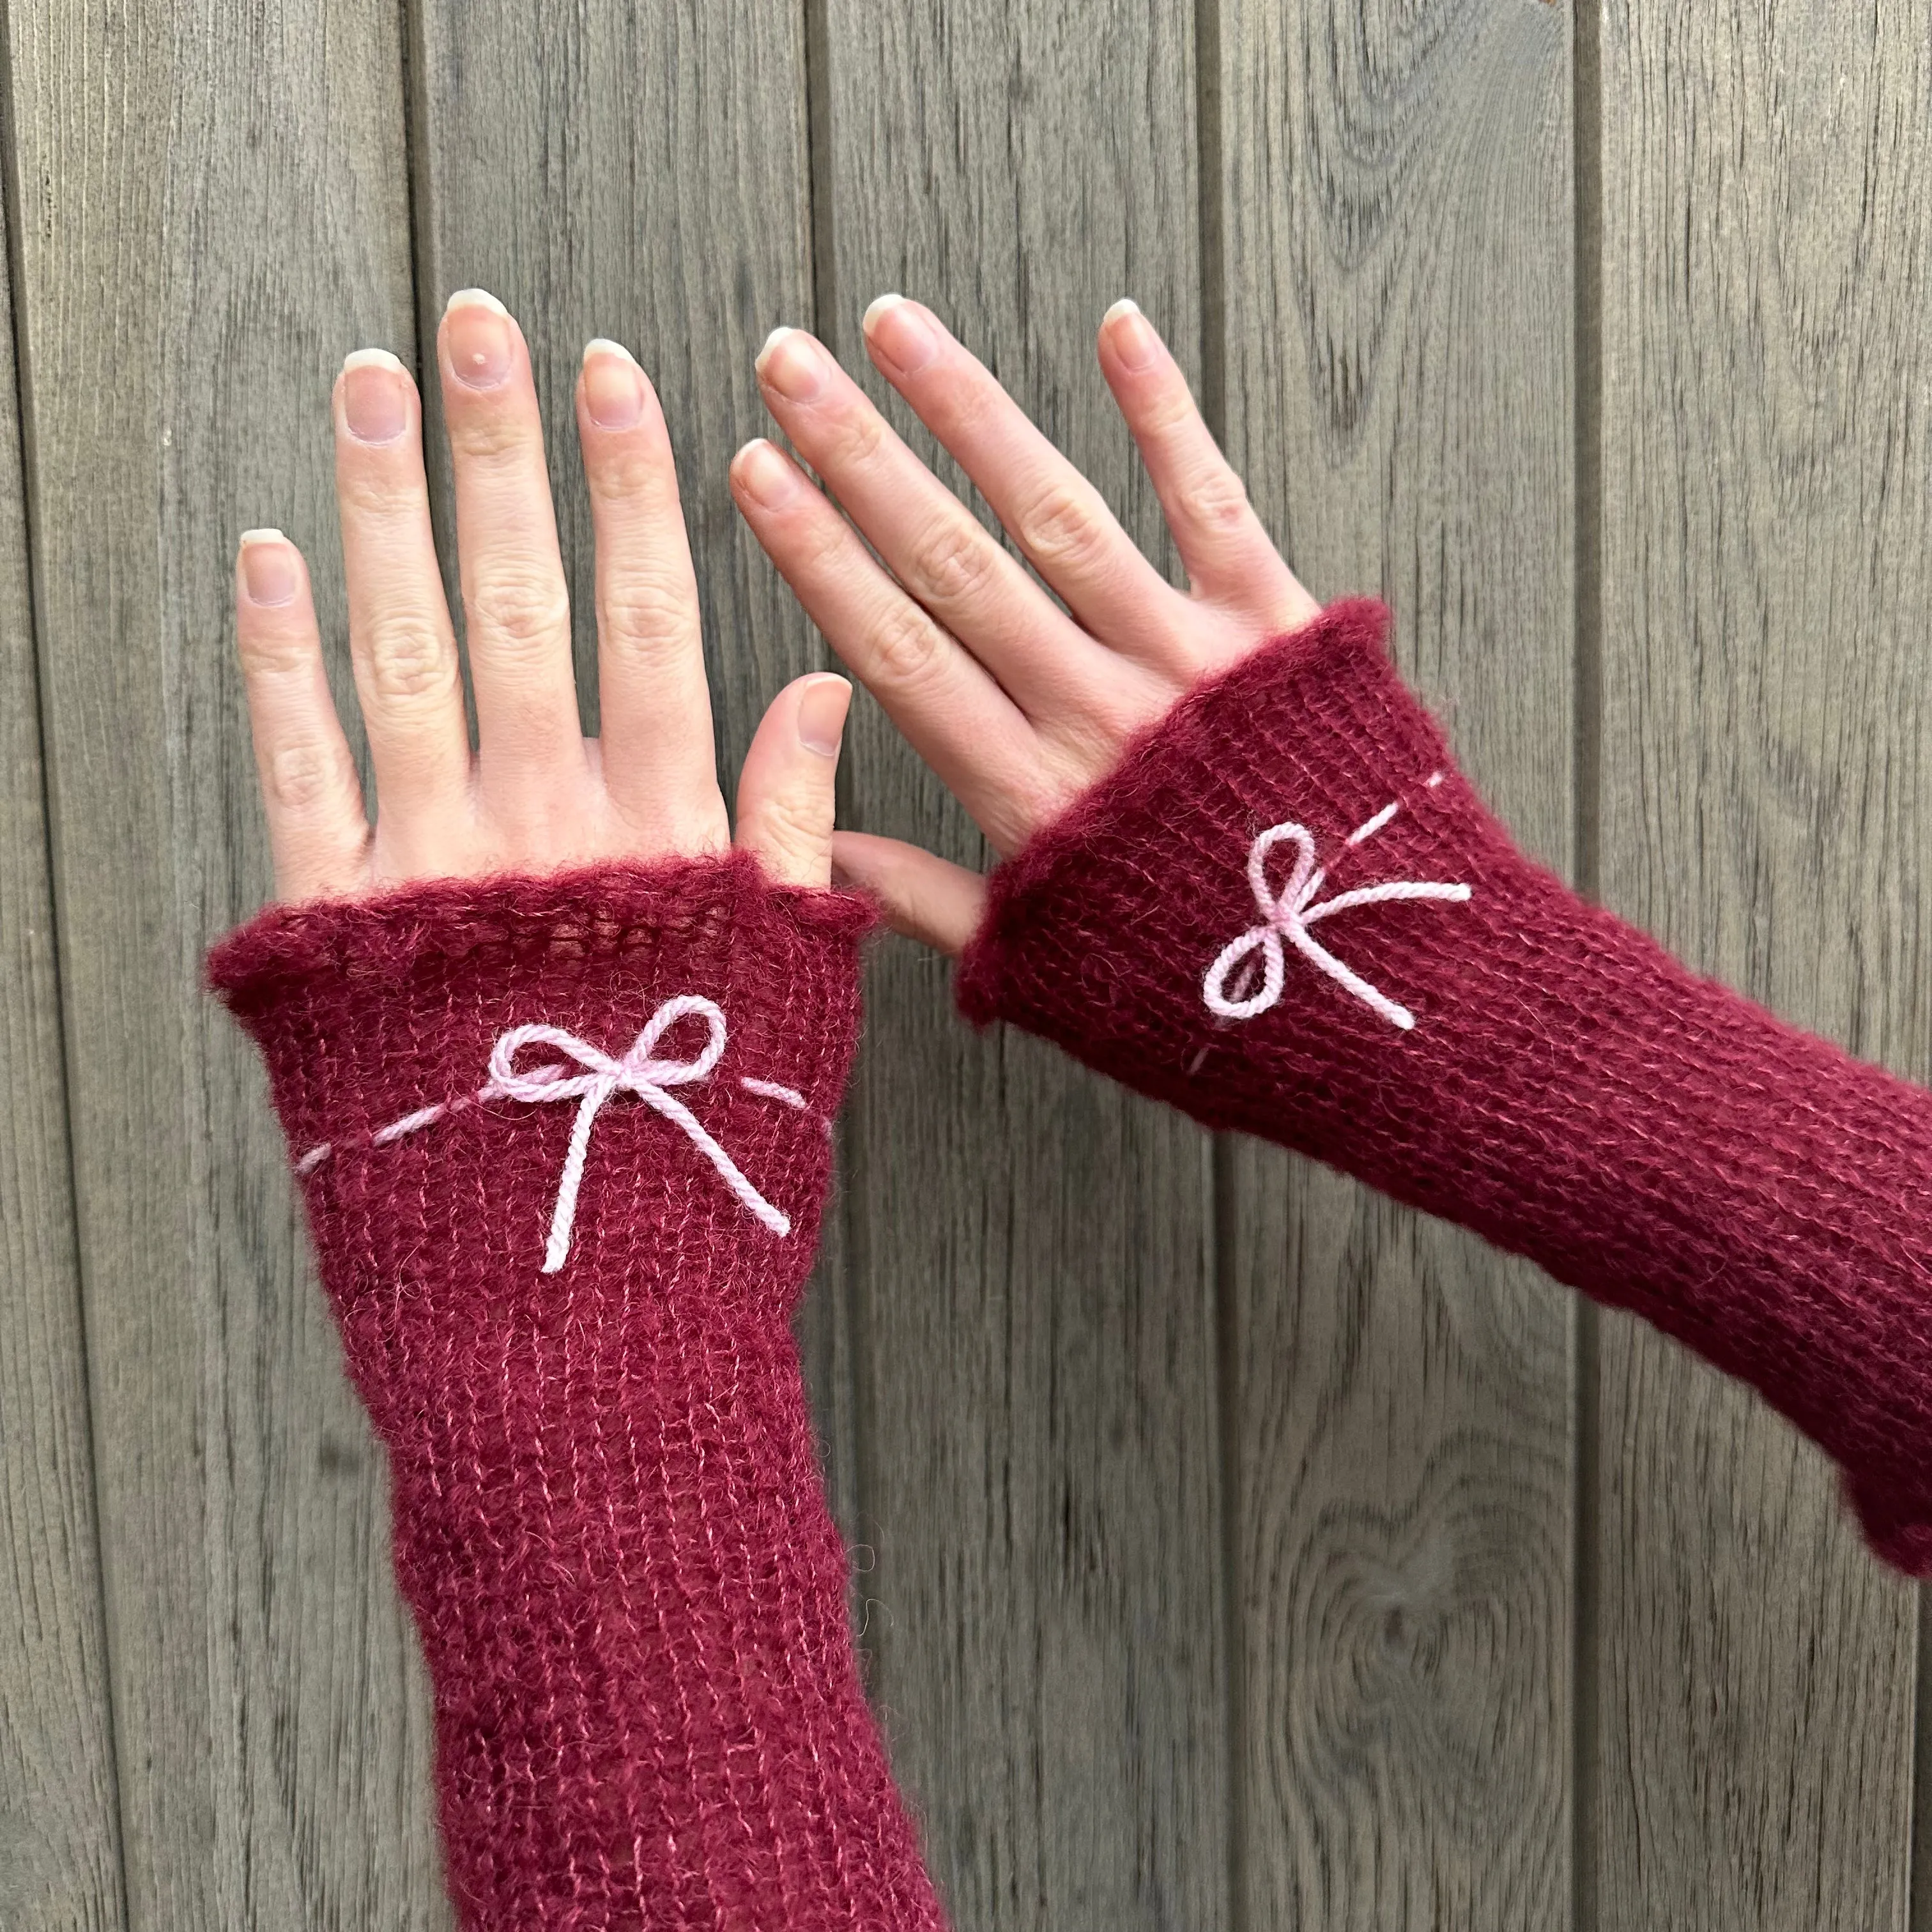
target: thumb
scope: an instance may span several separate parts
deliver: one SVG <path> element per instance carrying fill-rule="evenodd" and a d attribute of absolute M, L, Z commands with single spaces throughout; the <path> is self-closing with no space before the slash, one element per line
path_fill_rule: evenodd
<path fill-rule="evenodd" d="M 832 674 L 813 674 L 793 681 L 773 700 L 758 728 L 742 765 L 738 788 L 736 843 L 758 858 L 771 878 L 780 883 L 820 887 L 830 886 L 837 760 L 852 689 L 847 680 Z"/>
<path fill-rule="evenodd" d="M 951 956 L 963 952 L 984 918 L 988 888 L 982 876 L 897 839 L 842 831 L 833 839 L 833 870 L 838 883 L 868 893 L 880 903 L 892 929 Z"/>

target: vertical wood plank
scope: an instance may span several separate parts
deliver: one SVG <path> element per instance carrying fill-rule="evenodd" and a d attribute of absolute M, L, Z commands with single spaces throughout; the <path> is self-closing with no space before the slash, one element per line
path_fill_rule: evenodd
<path fill-rule="evenodd" d="M 1875 4 L 1702 7 L 1609 1 L 1603 16 L 1604 896 L 1700 967 L 1742 986 L 1778 1011 L 1922 1080 L 1932 1068 L 1925 964 L 1932 932 L 1932 769 L 1927 765 L 1925 616 L 1932 600 L 1927 461 L 1932 370 L 1923 320 L 1932 292 L 1932 56 L 1921 16 Z M 1916 1639 L 1914 1593 L 1864 1555 L 1825 1460 L 1754 1402 L 1646 1330 L 1619 1319 L 1604 1329 L 1600 1924 L 1873 1928 L 1906 1922 Z"/>
<path fill-rule="evenodd" d="M 446 1923 L 429 1814 L 425 1698 L 388 1573 L 383 1478 L 304 1257 L 283 1152 L 251 1052 L 199 991 L 204 942 L 260 902 L 270 880 L 231 642 L 230 560 L 242 527 L 278 522 L 313 558 L 326 628 L 340 630 L 327 395 L 340 356 L 360 341 L 410 342 L 412 324 L 397 11 L 354 0 L 292 0 L 272 8 L 123 0 L 121 4 L 8 8 L 32 471 L 41 592 L 40 660 L 56 824 L 62 987 L 130 1923 L 141 1928 L 430 1927 Z"/>
<path fill-rule="evenodd" d="M 867 1049 L 851 1113 L 850 1262 L 860 1357 L 862 1496 L 878 1566 L 867 1579 L 867 1636 L 900 1770 L 923 1815 L 931 1861 L 958 1924 L 980 1928 L 1220 1926 L 1227 1922 L 1216 1423 L 1205 1144 L 1178 1119 L 1129 1100 L 1019 1036 L 973 1038 L 952 1015 L 944 964 L 892 944 L 874 962 Z M 833 347 L 883 402 L 857 325 L 873 296 L 896 288 L 931 302 L 1150 542 L 1159 520 L 1094 362 L 1094 332 L 1108 303 L 1132 291 L 1192 364 L 1199 346 L 1192 52 L 1187 10 L 1111 0 L 986 0 L 898 9 L 834 0 L 826 9 Z M 980 859 L 972 830 L 868 703 L 856 723 L 850 769 L 855 822 Z M 923 454 L 933 447 L 894 399 L 886 405 Z"/>
<path fill-rule="evenodd" d="M 752 358 L 779 319 L 811 319 L 812 298 L 803 10 L 746 0 L 692 0 L 648 9 L 602 0 L 561 10 L 498 0 L 418 0 L 413 86 L 423 340 L 427 356 L 448 294 L 464 286 L 486 286 L 512 307 L 530 340 L 573 608 L 577 665 L 589 729 L 596 719 L 593 538 L 574 422 L 574 387 L 585 341 L 600 334 L 625 341 L 658 386 L 674 444 L 704 610 L 705 648 L 728 800 L 742 752 L 766 705 L 788 679 L 824 662 L 824 648 L 736 515 L 726 483 L 730 456 L 760 424 Z M 838 1216 L 832 1214 L 800 1332 L 836 1514 L 851 1532 L 851 1402 Z M 457 597 L 450 470 L 433 362 L 427 383 L 432 490 L 446 577 Z"/>
<path fill-rule="evenodd" d="M 102 1932 L 124 1925 L 116 1788 L 88 1419 L 84 1341 L 67 1117 L 10 288 L 0 282 L 0 1924 Z M 17 203 L 9 181 L 8 221 Z"/>
<path fill-rule="evenodd" d="M 572 600 L 580 682 L 594 729 L 596 643 L 591 524 L 572 400 L 584 342 L 599 333 L 624 340 L 657 384 L 670 430 L 704 603 L 705 639 L 727 788 L 764 706 L 788 678 L 823 662 L 823 648 L 741 524 L 726 486 L 729 457 L 761 424 L 752 358 L 778 320 L 810 316 L 812 298 L 802 9 L 743 0 L 685 0 L 643 9 L 621 0 L 586 0 L 568 10 L 530 6 L 518 0 L 418 0 L 421 48 L 415 90 L 424 355 L 448 294 L 462 286 L 484 286 L 508 304 L 530 338 Z M 428 370 L 435 494 L 443 531 L 449 530 L 448 463 L 433 362 Z"/>
<path fill-rule="evenodd" d="M 1244 1142 L 1225 1151 L 1240 1682 L 1239 1786 L 1247 1868 L 1244 1922 L 1253 1927 L 1541 1928 L 1568 1922 L 1572 1485 L 1570 1306 L 1534 1272 L 1313 1166 Z M 1226 0 L 1221 15 L 1227 445 L 1262 513 L 1318 596 L 1380 589 L 1395 610 L 1397 661 L 1444 719 L 1466 769 L 1527 845 L 1563 868 L 1574 839 L 1570 44 L 1562 8 Z"/>

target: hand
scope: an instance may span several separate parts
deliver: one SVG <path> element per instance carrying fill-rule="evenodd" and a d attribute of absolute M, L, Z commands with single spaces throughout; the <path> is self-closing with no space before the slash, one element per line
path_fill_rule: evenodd
<path fill-rule="evenodd" d="M 716 778 L 697 594 L 666 427 L 653 388 L 626 350 L 608 340 L 589 344 L 576 391 L 577 416 L 595 524 L 602 738 L 582 734 L 572 668 L 569 610 L 530 360 L 520 330 L 494 296 L 466 290 L 452 297 L 438 334 L 438 361 L 452 452 L 461 582 L 480 747 L 470 748 L 454 636 L 433 544 L 416 385 L 394 356 L 368 350 L 350 356 L 334 389 L 338 499 L 344 552 L 352 664 L 381 807 L 373 826 L 328 686 L 307 570 L 296 548 L 273 529 L 245 534 L 236 566 L 238 639 L 280 899 L 364 895 L 409 881 L 719 851 L 731 838 Z M 738 793 L 738 838 L 778 881 L 809 886 L 829 884 L 835 762 L 851 687 L 823 673 L 795 681 L 770 706 L 747 753 Z"/>
<path fill-rule="evenodd" d="M 798 330 L 776 330 L 758 357 L 758 377 L 770 410 L 851 521 L 773 444 L 748 442 L 732 465 L 734 496 L 755 535 L 822 632 L 976 820 L 998 854 L 1006 854 L 1116 764 L 1128 741 L 1197 682 L 1314 616 L 1318 607 L 1282 562 L 1199 416 L 1180 370 L 1137 306 L 1118 303 L 1103 320 L 1098 347 L 1102 370 L 1144 460 L 1192 586 L 1188 593 L 1170 586 L 1123 532 L 1095 490 L 1030 422 L 988 372 L 921 305 L 889 294 L 867 310 L 864 333 L 873 362 L 968 474 L 1065 610 L 910 451 L 819 342 Z M 897 841 L 842 832 L 832 841 L 835 869 L 881 900 L 894 926 L 949 952 L 960 951 L 979 924 L 986 890 L 980 875 Z"/>

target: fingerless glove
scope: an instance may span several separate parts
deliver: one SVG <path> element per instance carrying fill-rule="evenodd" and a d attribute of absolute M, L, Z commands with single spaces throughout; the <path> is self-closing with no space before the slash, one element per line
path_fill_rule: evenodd
<path fill-rule="evenodd" d="M 391 1460 L 396 1573 L 418 1625 L 435 1693 L 437 1780 L 448 1884 L 464 1927 L 501 1932 L 635 1928 L 938 1928 L 940 1918 L 862 1695 L 844 1611 L 845 1558 L 824 1496 L 789 1318 L 809 1270 L 830 1171 L 830 1132 L 858 1027 L 856 952 L 868 912 L 844 896 L 772 888 L 750 859 L 734 857 L 529 879 L 424 885 L 372 902 L 272 909 L 214 950 L 210 976 L 266 1056 L 349 1366 Z"/>
<path fill-rule="evenodd" d="M 1274 1139 L 1534 1260 L 1561 1281 L 1640 1315 L 1753 1386 L 1836 1459 L 1872 1547 L 1909 1574 L 1932 1574 L 1932 1095 L 1809 1036 L 1682 964 L 1522 854 L 1455 767 L 1441 733 L 1388 663 L 1382 606 L 1342 603 L 1186 698 L 1109 775 L 994 874 L 984 925 L 962 962 L 958 997 L 970 1018 L 1012 1021 L 1204 1124 Z"/>

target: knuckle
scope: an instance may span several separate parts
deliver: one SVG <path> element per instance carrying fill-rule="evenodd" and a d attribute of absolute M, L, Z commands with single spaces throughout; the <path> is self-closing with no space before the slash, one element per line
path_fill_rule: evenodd
<path fill-rule="evenodd" d="M 434 627 L 399 613 L 382 613 L 370 619 L 365 630 L 365 649 L 373 692 L 379 702 L 393 706 L 404 706 L 440 698 L 452 687 L 455 673 L 454 655 Z"/>
<path fill-rule="evenodd" d="M 808 581 L 819 581 L 844 572 L 862 560 L 857 537 L 842 516 L 836 514 L 808 519 L 808 526 L 799 540 L 798 573 Z"/>
<path fill-rule="evenodd" d="M 997 550 L 977 524 L 963 516 L 939 518 L 918 535 L 909 548 L 908 568 L 920 592 L 938 602 L 955 604 L 969 598 L 984 587 L 996 567 Z"/>
<path fill-rule="evenodd" d="M 478 583 L 467 602 L 471 624 L 488 638 L 493 645 L 519 652 L 548 651 L 568 637 L 570 618 L 568 592 L 560 578 L 546 572 L 512 570 L 491 573 Z"/>
<path fill-rule="evenodd" d="M 266 761 L 265 788 L 270 807 L 287 815 L 301 814 L 338 801 L 346 795 L 354 779 L 353 767 L 341 748 L 306 742 L 278 746 Z"/>
<path fill-rule="evenodd" d="M 1043 570 L 1075 568 L 1096 560 L 1106 547 L 1107 530 L 1087 493 L 1064 480 L 1048 488 L 1019 520 L 1022 544 Z"/>
<path fill-rule="evenodd" d="M 540 451 L 540 441 L 529 421 L 518 410 L 487 404 L 450 410 L 448 413 L 448 435 L 454 458 L 490 466 L 510 460 L 519 465 L 532 458 L 533 441 Z"/>
<path fill-rule="evenodd" d="M 902 687 L 916 683 L 930 673 L 940 658 L 942 642 L 939 629 L 924 610 L 908 600 L 898 600 L 874 622 L 871 637 L 873 659 L 878 676 L 890 683 Z"/>
<path fill-rule="evenodd" d="M 1210 531 L 1232 532 L 1244 524 L 1250 514 L 1250 500 L 1241 479 L 1224 464 L 1216 464 L 1190 479 L 1181 492 L 1181 513 L 1189 522 Z"/>
<path fill-rule="evenodd" d="M 682 648 L 697 642 L 700 622 L 687 586 L 640 573 L 616 575 L 600 588 L 598 597 L 600 625 L 607 639 L 621 647 Z"/>
<path fill-rule="evenodd" d="M 599 443 L 592 455 L 586 455 L 586 476 L 594 496 L 605 503 L 648 513 L 669 505 L 676 500 L 677 488 L 675 467 L 668 446 L 639 439 L 634 431 Z"/>
<path fill-rule="evenodd" d="M 762 843 L 767 847 L 808 857 L 829 845 L 833 826 L 834 800 L 829 785 L 809 785 L 785 788 L 766 798 L 760 808 L 759 824 Z"/>
<path fill-rule="evenodd" d="M 888 430 L 884 418 L 868 404 L 862 403 L 854 406 L 833 424 L 826 467 L 845 469 L 866 465 L 877 458 L 884 443 Z"/>
<path fill-rule="evenodd" d="M 307 670 L 317 654 L 318 645 L 312 635 L 274 626 L 258 628 L 244 626 L 238 633 L 238 650 L 244 678 L 272 677 Z"/>
<path fill-rule="evenodd" d="M 1198 410 L 1185 382 L 1178 383 L 1147 401 L 1135 417 L 1136 431 L 1164 441 L 1195 425 L 1198 421 Z"/>
<path fill-rule="evenodd" d="M 338 466 L 337 490 L 339 511 L 360 523 L 394 522 L 400 526 L 412 526 L 421 514 L 423 500 L 420 487 L 386 458 L 391 452 L 384 452 L 376 461 L 359 452 L 360 460 Z"/>

